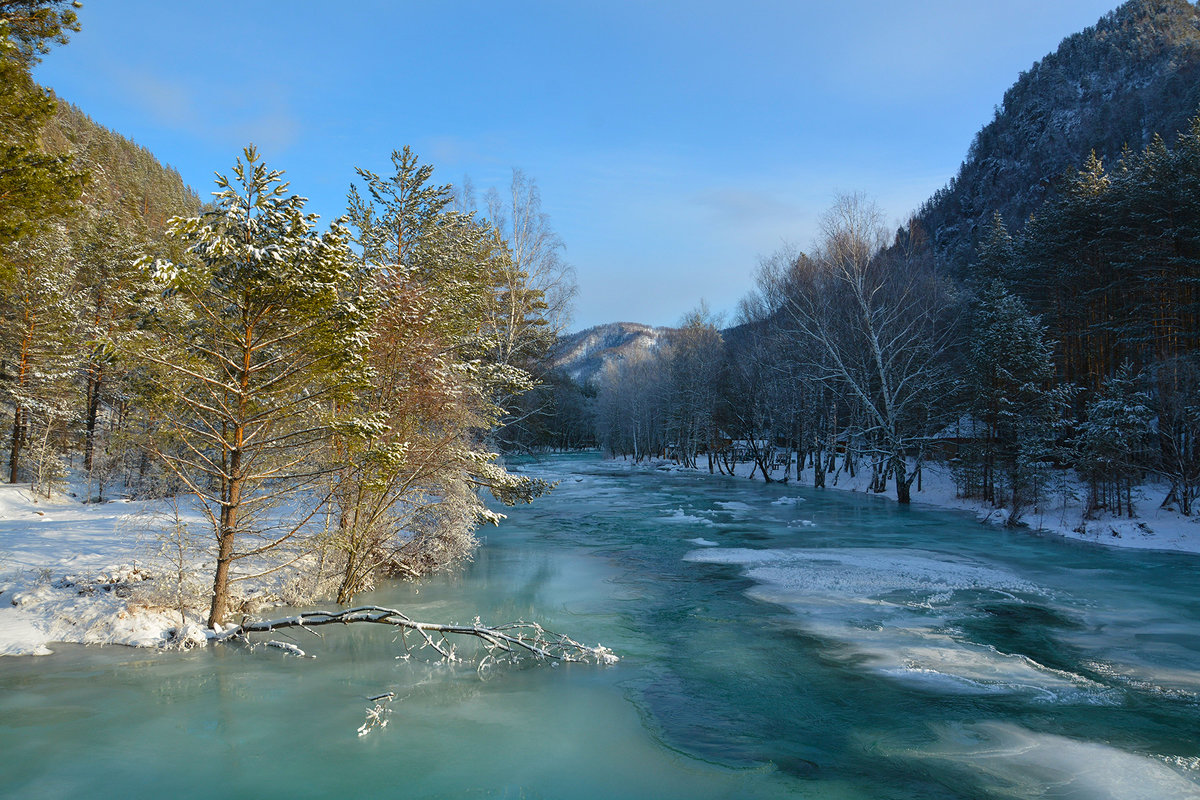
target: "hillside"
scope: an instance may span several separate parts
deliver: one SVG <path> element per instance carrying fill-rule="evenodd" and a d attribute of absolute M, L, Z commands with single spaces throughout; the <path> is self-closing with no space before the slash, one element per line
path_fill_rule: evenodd
<path fill-rule="evenodd" d="M 84 188 L 82 200 L 90 208 L 109 212 L 126 222 L 152 230 L 161 228 L 171 216 L 197 214 L 201 205 L 200 198 L 175 169 L 162 164 L 152 152 L 120 134 L 98 124 L 80 109 L 60 98 L 53 116 L 42 133 L 43 145 L 51 152 L 73 154 L 77 166 L 86 171 L 91 180 Z"/>
<path fill-rule="evenodd" d="M 551 363 L 554 368 L 561 370 L 580 384 L 586 384 L 594 381 L 607 363 L 625 358 L 631 353 L 656 348 L 661 338 L 669 329 L 653 327 L 637 323 L 619 322 L 595 326 L 561 338 Z"/>
<path fill-rule="evenodd" d="M 972 259 L 978 237 L 995 211 L 1000 211 L 1013 232 L 1055 191 L 1066 171 L 1078 168 L 1093 149 L 1107 164 L 1117 161 L 1125 147 L 1140 151 L 1156 133 L 1170 143 L 1200 109 L 1200 8 L 1186 0 L 1132 0 L 1103 17 L 1096 25 L 1065 39 L 1056 51 L 1026 70 L 1005 94 L 994 118 L 976 136 L 956 177 L 922 206 L 915 217 L 940 255 L 958 275 Z"/>

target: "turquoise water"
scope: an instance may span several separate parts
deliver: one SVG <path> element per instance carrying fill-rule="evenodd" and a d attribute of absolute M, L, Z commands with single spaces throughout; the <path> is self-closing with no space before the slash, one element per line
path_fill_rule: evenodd
<path fill-rule="evenodd" d="M 292 634 L 315 660 L 227 647 L 180 654 L 61 646 L 48 658 L 0 659 L 0 796 L 48 798 L 115 794 L 126 797 L 875 798 L 1200 798 L 1200 557 L 1123 551 L 979 525 L 970 517 L 849 493 L 644 471 L 587 456 L 526 464 L 525 469 L 562 480 L 556 492 L 530 507 L 512 509 L 464 574 L 416 586 L 401 583 L 364 599 L 432 621 L 536 619 L 590 643 L 603 642 L 623 658 L 616 666 L 566 665 L 497 670 L 483 679 L 470 667 L 403 661 L 391 631 L 366 625 L 329 631 L 322 639 Z M 359 738 L 368 695 L 396 691 L 388 726 Z"/>

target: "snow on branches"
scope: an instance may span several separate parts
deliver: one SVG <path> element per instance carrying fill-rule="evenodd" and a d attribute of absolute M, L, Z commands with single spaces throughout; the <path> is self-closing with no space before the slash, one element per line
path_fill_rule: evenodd
<path fill-rule="evenodd" d="M 320 637 L 312 628 L 333 624 L 372 623 L 386 625 L 399 629 L 406 656 L 427 648 L 435 652 L 440 660 L 452 663 L 461 661 L 452 637 L 473 637 L 482 643 L 485 653 L 476 665 L 482 671 L 502 661 L 513 663 L 529 657 L 540 661 L 586 663 L 609 665 L 620 660 L 611 650 L 601 645 L 587 646 L 565 635 L 548 631 L 538 623 L 520 620 L 496 626 L 483 625 L 478 616 L 471 624 L 433 623 L 416 621 L 397 610 L 376 606 L 363 606 L 334 612 L 316 610 L 274 620 L 246 621 L 222 631 L 213 638 L 218 642 L 249 641 L 248 634 L 269 632 L 290 628 L 300 628 Z M 293 655 L 306 655 L 298 646 L 282 648 Z M 280 647 L 280 643 L 268 642 L 271 646 Z"/>

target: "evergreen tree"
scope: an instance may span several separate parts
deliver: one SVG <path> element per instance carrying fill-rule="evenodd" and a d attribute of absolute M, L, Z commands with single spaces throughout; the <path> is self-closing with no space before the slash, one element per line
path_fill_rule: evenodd
<path fill-rule="evenodd" d="M 6 365 L 5 392 L 13 410 L 7 480 L 13 484 L 27 476 L 36 489 L 46 489 L 62 475 L 58 457 L 73 408 L 72 383 L 81 358 L 77 342 L 79 299 L 74 290 L 74 266 L 66 230 L 56 226 L 25 242 L 11 262 L 15 269 L 14 291 L 8 296 L 0 343 L 13 360 Z M 25 449 L 33 447 L 33 469 L 23 470 Z"/>
<path fill-rule="evenodd" d="M 1011 279 L 1017 260 L 1016 244 L 1004 223 L 1002 215 L 997 210 L 994 214 L 987 233 L 978 249 L 978 253 L 973 272 L 973 279 L 978 287 L 983 288 L 996 281 L 1006 282 Z"/>
<path fill-rule="evenodd" d="M 1165 507 L 1176 503 L 1183 514 L 1191 515 L 1197 497 L 1200 497 L 1200 355 L 1194 354 L 1165 360 L 1155 365 L 1152 371 L 1154 406 L 1158 446 L 1151 460 L 1152 468 L 1170 483 L 1170 491 L 1162 503 Z"/>
<path fill-rule="evenodd" d="M 77 0 L 0 0 L 0 33 L 12 41 L 12 58 L 26 68 L 40 60 L 40 56 L 49 52 L 51 45 L 67 43 L 70 33 L 79 31 L 77 11 L 83 4 Z"/>
<path fill-rule="evenodd" d="M 1154 416 L 1150 397 L 1136 388 L 1131 365 L 1125 364 L 1116 375 L 1105 383 L 1101 393 L 1086 405 L 1086 418 L 1079 426 L 1074 443 L 1076 470 L 1088 482 L 1089 492 L 1085 514 L 1090 515 L 1101 509 L 1114 509 L 1119 516 L 1123 505 L 1129 517 L 1134 515 L 1132 495 L 1148 463 Z"/>
<path fill-rule="evenodd" d="M 111 423 L 117 421 L 116 406 L 131 395 L 129 364 L 117 357 L 126 348 L 144 320 L 142 313 L 151 289 L 145 273 L 134 264 L 143 245 L 112 213 L 91 213 L 77 232 L 74 247 L 77 289 L 80 301 L 78 337 L 81 343 L 86 343 L 86 356 L 83 367 L 83 468 L 87 475 L 89 500 L 102 500 L 106 481 L 114 464 L 124 462 L 126 454 L 112 450 L 128 431 L 119 429 L 117 437 L 103 435 L 105 418 Z M 93 487 L 99 493 L 93 497 Z"/>
<path fill-rule="evenodd" d="M 349 285 L 353 258 L 347 230 L 337 221 L 324 235 L 315 232 L 316 217 L 303 213 L 304 198 L 289 194 L 281 172 L 268 170 L 251 146 L 235 164 L 232 179 L 217 177 L 216 207 L 205 215 L 173 221 L 167 233 L 188 247 L 184 260 L 153 262 L 153 275 L 166 291 L 166 299 L 131 356 L 153 367 L 166 404 L 155 453 L 188 492 L 195 496 L 211 527 L 217 556 L 208 625 L 222 622 L 231 610 L 235 563 L 300 543 L 320 504 L 316 488 L 327 467 L 323 461 L 334 428 L 352 423 L 332 412 L 363 379 L 368 320 Z M 277 509 L 286 500 L 292 513 L 280 515 Z"/>
<path fill-rule="evenodd" d="M 1037 499 L 1045 463 L 1051 454 L 1055 433 L 1070 392 L 1062 388 L 1053 388 L 1054 372 L 1051 347 L 1039 320 L 1028 312 L 1024 303 L 995 279 L 982 289 L 971 312 L 966 376 L 972 414 L 982 425 L 982 437 L 975 452 L 968 454 L 980 464 L 979 497 L 998 505 L 1007 500 L 1010 506 L 1009 524 L 1016 524 L 1026 507 Z"/>
<path fill-rule="evenodd" d="M 0 246 L 34 235 L 52 221 L 69 213 L 80 193 L 80 176 L 73 170 L 69 156 L 44 152 L 39 140 L 42 130 L 54 111 L 56 101 L 33 82 L 19 56 L 21 51 L 9 38 L 4 25 L 0 23 Z M 11 261 L 0 251 L 0 268 L 12 269 Z"/>
<path fill-rule="evenodd" d="M 513 352 L 495 346 L 507 323 L 537 313 L 536 294 L 512 297 L 513 285 L 502 280 L 511 266 L 507 250 L 491 227 L 453 209 L 451 187 L 431 184 L 432 170 L 406 148 L 392 153 L 393 174 L 385 177 L 360 168 L 368 199 L 352 187 L 348 214 L 362 252 L 354 282 L 375 299 L 369 354 L 371 381 L 348 407 L 373 424 L 369 437 L 343 436 L 335 442 L 339 467 L 332 481 L 331 496 L 335 521 L 330 539 L 341 572 L 337 596 L 344 601 L 370 586 L 376 573 L 416 576 L 448 566 L 469 556 L 475 545 L 473 532 L 481 520 L 497 520 L 476 494 L 483 487 L 504 503 L 527 501 L 546 487 L 543 483 L 511 475 L 501 467 L 486 441 L 505 413 L 496 399 L 531 387 L 529 375 L 507 359 Z M 518 306 L 511 316 L 495 312 L 514 303 Z"/>

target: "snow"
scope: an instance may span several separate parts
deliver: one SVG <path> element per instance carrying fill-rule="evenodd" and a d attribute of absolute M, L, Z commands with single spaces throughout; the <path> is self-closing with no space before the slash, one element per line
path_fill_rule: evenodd
<path fill-rule="evenodd" d="M 189 647 L 203 644 L 207 637 L 198 615 L 190 615 L 181 629 L 179 612 L 174 608 L 172 578 L 181 568 L 171 557 L 164 531 L 169 528 L 166 503 L 123 499 L 87 505 L 67 494 L 48 499 L 33 496 L 27 486 L 5 485 L 0 486 L 0 655 L 49 655 L 51 643 L 114 644 L 144 647 L 177 646 Z M 185 561 L 187 581 L 201 581 L 212 572 L 212 561 L 203 548 L 191 543 Z M 239 588 L 241 593 L 276 603 L 287 576 L 281 573 Z M 206 522 L 197 514 L 183 513 L 181 518 L 197 533 L 204 531 Z"/>
<path fill-rule="evenodd" d="M 49 654 L 51 642 L 147 646 L 163 644 L 178 621 L 178 614 L 137 603 L 137 588 L 150 578 L 135 555 L 152 556 L 144 542 L 151 538 L 146 504 L 120 500 L 87 506 L 68 496 L 35 499 L 26 486 L 0 486 L 0 655 Z"/>
<path fill-rule="evenodd" d="M 1156 758 L 1128 753 L 1106 744 L 1080 741 L 1063 736 L 1033 731 L 1012 723 L 987 721 L 932 726 L 935 743 L 920 749 L 894 747 L 885 743 L 881 748 L 885 756 L 920 761 L 945 761 L 970 768 L 975 774 L 991 778 L 995 785 L 1004 787 L 1004 797 L 1069 797 L 1171 800 L 1196 797 L 1196 785 L 1170 768 L 1171 757 Z M 880 743 L 873 740 L 862 745 L 880 748 Z"/>
<path fill-rule="evenodd" d="M 51 642 L 161 646 L 172 640 L 190 645 L 202 644 L 206 634 L 191 617 L 178 635 L 179 613 L 171 607 L 168 576 L 177 568 L 164 552 L 162 504 L 118 499 L 102 504 L 83 504 L 72 497 L 34 498 L 25 486 L 0 486 L 0 655 L 47 655 Z M 1070 538 L 1110 546 L 1200 553 L 1200 519 L 1157 507 L 1165 489 L 1145 485 L 1135 503 L 1139 515 L 1133 519 L 1106 516 L 1084 521 L 1081 488 L 1056 497 L 1044 508 L 1027 514 L 1023 521 L 1031 527 Z M 926 464 L 919 493 L 913 486 L 913 502 L 970 511 L 999 525 L 1007 514 L 982 503 L 958 499 L 952 477 L 943 466 Z M 281 573 L 259 584 L 242 589 L 269 602 L 278 602 L 286 575 Z M 861 470 L 856 477 L 826 477 L 829 490 L 868 492 L 869 474 Z M 674 508 L 663 521 L 713 527 L 716 522 Z M 196 576 L 209 574 L 204 552 L 189 554 L 188 570 Z M 739 513 L 751 508 L 749 503 L 734 501 L 718 504 L 724 512 Z M 653 462 L 646 468 L 694 472 L 665 462 Z M 200 532 L 205 521 L 194 515 L 185 519 Z M 781 505 L 803 502 L 802 498 L 784 497 L 772 502 Z M 695 538 L 694 544 L 710 548 L 718 543 Z M 738 474 L 748 475 L 749 465 L 739 465 Z M 812 520 L 797 520 L 796 525 L 813 526 Z"/>
<path fill-rule="evenodd" d="M 675 509 L 671 511 L 670 516 L 660 518 L 660 521 L 672 523 L 681 523 L 708 526 L 714 526 L 718 524 L 711 520 L 693 515 L 688 514 L 682 509 Z"/>

